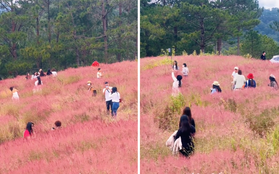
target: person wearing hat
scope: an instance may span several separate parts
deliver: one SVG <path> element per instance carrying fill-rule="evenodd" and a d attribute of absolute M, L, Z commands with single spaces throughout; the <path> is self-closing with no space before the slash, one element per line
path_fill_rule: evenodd
<path fill-rule="evenodd" d="M 175 78 L 174 71 L 173 69 L 172 71 L 172 78 L 174 82 L 173 83 L 172 91 L 172 95 L 175 96 L 179 93 L 179 88 L 181 87 L 182 81 L 181 83 L 182 77 L 181 75 L 177 75 Z"/>
<path fill-rule="evenodd" d="M 103 93 L 105 96 L 106 105 L 107 109 L 107 110 L 108 115 L 111 109 L 111 115 L 113 115 L 112 110 L 112 100 L 111 95 L 112 87 L 110 87 L 108 82 L 105 82 L 105 88 L 103 89 Z"/>
<path fill-rule="evenodd" d="M 96 96 L 97 94 L 96 90 L 92 87 L 92 85 L 91 81 L 88 81 L 87 84 L 89 87 L 88 86 L 88 91 L 92 92 L 92 96 Z"/>
<path fill-rule="evenodd" d="M 236 90 L 244 88 L 246 83 L 246 79 L 245 78 L 243 74 L 242 76 L 242 71 L 240 70 L 238 70 L 238 73 L 235 77 L 233 83 L 235 86 L 234 90 Z"/>
<path fill-rule="evenodd" d="M 97 77 L 97 78 L 101 78 L 102 77 L 101 68 L 98 68 Z"/>
<path fill-rule="evenodd" d="M 272 87 L 277 90 L 278 88 L 278 84 L 274 75 L 272 73 L 269 78 L 270 82 L 270 84 L 268 86 Z"/>
<path fill-rule="evenodd" d="M 223 91 L 221 90 L 220 85 L 218 81 L 214 81 L 212 85 L 211 92 L 211 94 L 217 93 L 218 91 L 218 93 Z"/>
<path fill-rule="evenodd" d="M 250 88 L 251 87 L 256 88 L 256 83 L 254 79 L 252 78 L 254 78 L 252 73 L 249 73 L 247 76 L 248 80 L 246 82 L 245 88 Z"/>
<path fill-rule="evenodd" d="M 19 100 L 18 90 L 14 87 L 10 87 L 10 89 L 13 95 L 12 96 L 12 100 Z"/>
<path fill-rule="evenodd" d="M 238 74 L 238 70 L 239 68 L 238 67 L 234 67 L 234 70 L 232 74 L 232 79 L 234 79 L 237 74 Z M 235 87 L 233 80 L 232 83 L 233 84 L 232 87 L 232 91 Z"/>

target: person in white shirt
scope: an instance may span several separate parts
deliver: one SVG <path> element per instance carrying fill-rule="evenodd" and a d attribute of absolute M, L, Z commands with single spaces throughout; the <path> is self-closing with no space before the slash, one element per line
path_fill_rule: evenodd
<path fill-rule="evenodd" d="M 41 80 L 40 76 L 38 76 L 37 79 L 36 83 L 35 81 L 35 86 L 33 90 L 33 93 L 35 93 L 41 90 L 41 85 L 43 85 L 42 81 Z"/>
<path fill-rule="evenodd" d="M 174 71 L 173 69 L 172 72 L 172 78 L 174 82 L 173 81 L 172 92 L 172 96 L 174 96 L 178 95 L 179 91 L 179 87 L 180 89 L 182 82 L 181 84 L 182 76 L 181 75 L 177 75 L 175 78 Z"/>
<path fill-rule="evenodd" d="M 111 94 L 112 87 L 110 87 L 108 82 L 105 82 L 105 88 L 103 89 L 103 93 L 105 96 L 106 105 L 107 109 L 107 110 L 108 115 L 111 108 L 111 115 L 112 113 L 112 101 L 110 93 Z"/>
<path fill-rule="evenodd" d="M 232 78 L 233 80 L 238 73 L 238 69 L 240 69 L 238 67 L 234 67 L 234 70 L 232 74 Z M 232 90 L 236 89 L 235 88 L 235 85 L 233 81 L 232 82 Z"/>
<path fill-rule="evenodd" d="M 57 73 L 55 69 L 52 69 L 51 74 L 52 72 L 53 77 L 56 77 L 57 75 Z"/>
<path fill-rule="evenodd" d="M 242 71 L 240 70 L 238 70 L 238 74 L 234 77 L 233 84 L 235 84 L 235 86 L 234 90 L 242 89 L 245 85 L 246 84 L 246 80 L 244 76 L 243 74 L 242 76 Z"/>
<path fill-rule="evenodd" d="M 97 78 L 101 78 L 102 76 L 102 74 L 100 70 L 102 69 L 100 68 L 98 68 L 97 77 Z"/>
<path fill-rule="evenodd" d="M 110 95 L 112 100 L 112 116 L 115 117 L 117 116 L 117 111 L 119 107 L 120 98 L 120 94 L 121 93 L 117 92 L 117 88 L 115 86 L 114 88 L 113 86 L 112 91 Z"/>
<path fill-rule="evenodd" d="M 12 96 L 12 100 L 19 100 L 19 96 L 17 91 L 19 91 L 14 87 L 10 87 L 10 91 L 11 90 L 13 95 Z"/>
<path fill-rule="evenodd" d="M 185 62 L 184 64 L 183 62 L 182 73 L 184 76 L 188 76 L 189 70 Z"/>

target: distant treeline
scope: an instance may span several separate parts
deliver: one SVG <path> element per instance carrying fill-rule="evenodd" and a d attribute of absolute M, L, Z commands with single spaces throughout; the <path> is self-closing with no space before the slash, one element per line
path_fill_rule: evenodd
<path fill-rule="evenodd" d="M 267 51 L 267 58 L 271 58 L 275 53 L 279 54 L 278 45 L 274 40 L 254 30 L 255 26 L 259 25 L 261 21 L 259 19 L 261 15 L 266 13 L 265 9 L 259 7 L 258 1 L 252 0 L 243 0 L 245 1 L 233 0 L 222 1 L 218 0 L 214 1 L 202 0 L 154 0 L 151 2 L 148 0 L 141 0 L 141 6 L 140 10 L 141 16 L 141 29 L 140 33 L 141 39 L 141 47 L 140 51 L 141 57 L 152 56 L 157 56 L 161 54 L 161 49 L 174 48 L 176 54 L 181 55 L 184 50 L 189 54 L 193 53 L 196 49 L 197 53 L 201 51 L 205 53 L 229 54 L 244 55 L 249 54 L 260 59 L 261 51 Z M 275 33 L 276 25 L 272 22 L 273 27 Z M 226 49 L 223 48 L 225 44 Z"/>
<path fill-rule="evenodd" d="M 40 0 L 18 1 L 3 0 L 0 4 L 0 68 L 0 77 L 4 78 L 29 72 L 38 71 L 39 68 L 46 70 L 51 68 L 62 69 L 69 67 L 75 67 L 89 65 L 95 60 L 108 63 L 125 60 L 134 59 L 137 54 L 137 0 L 100 0 L 96 1 L 90 0 Z"/>

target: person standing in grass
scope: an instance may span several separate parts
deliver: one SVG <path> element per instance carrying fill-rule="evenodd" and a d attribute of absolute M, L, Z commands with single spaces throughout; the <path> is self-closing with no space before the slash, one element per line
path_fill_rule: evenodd
<path fill-rule="evenodd" d="M 52 75 L 52 71 L 51 73 L 50 68 L 47 72 L 48 77 L 50 75 Z"/>
<path fill-rule="evenodd" d="M 234 67 L 234 70 L 232 74 L 232 78 L 233 80 L 238 73 L 238 67 Z M 232 90 L 234 90 L 235 86 L 234 82 L 232 80 Z"/>
<path fill-rule="evenodd" d="M 120 94 L 117 90 L 117 87 L 113 87 L 112 90 L 111 94 L 112 104 L 112 116 L 116 117 L 117 115 L 117 111 L 119 107 L 120 99 Z"/>
<path fill-rule="evenodd" d="M 34 124 L 35 123 L 29 122 L 28 121 L 24 134 L 24 138 L 26 139 L 30 139 L 30 138 L 35 136 L 35 134 L 33 130 Z"/>
<path fill-rule="evenodd" d="M 182 77 L 181 75 L 177 75 L 175 78 L 174 71 L 173 69 L 172 71 L 172 77 L 173 81 L 172 92 L 172 96 L 174 96 L 178 95 L 180 91 L 179 92 L 179 88 L 181 87 L 182 81 L 181 83 Z"/>
<path fill-rule="evenodd" d="M 189 70 L 185 62 L 184 64 L 183 62 L 182 73 L 184 76 L 188 76 L 189 72 Z"/>
<path fill-rule="evenodd" d="M 245 87 L 246 81 L 245 77 L 242 75 L 242 71 L 240 70 L 238 70 L 238 73 L 235 77 L 233 82 L 235 85 L 234 91 L 235 90 L 243 89 Z"/>
<path fill-rule="evenodd" d="M 19 100 L 18 90 L 14 87 L 10 87 L 10 89 L 12 93 L 12 100 Z"/>
<path fill-rule="evenodd" d="M 220 87 L 220 85 L 218 81 L 214 81 L 212 85 L 213 85 L 211 89 L 211 94 L 217 93 L 221 93 L 222 91 Z"/>
<path fill-rule="evenodd" d="M 101 68 L 98 68 L 97 77 L 97 78 L 101 78 L 102 77 Z"/>
<path fill-rule="evenodd" d="M 38 92 L 40 89 L 41 91 L 41 85 L 43 84 L 39 75 L 37 78 L 37 81 L 35 82 L 35 86 L 33 90 L 33 93 Z"/>
<path fill-rule="evenodd" d="M 278 84 L 274 75 L 272 73 L 269 78 L 270 82 L 270 84 L 268 86 L 272 87 L 277 90 L 278 88 Z"/>
<path fill-rule="evenodd" d="M 264 50 L 261 56 L 261 59 L 264 60 L 266 60 L 266 55 L 265 57 L 266 54 Z"/>
<path fill-rule="evenodd" d="M 103 89 L 103 93 L 105 96 L 106 105 L 107 109 L 107 113 L 109 114 L 111 108 L 111 115 L 112 113 L 112 104 L 111 93 L 112 87 L 110 87 L 108 82 L 105 82 L 105 88 Z"/>
<path fill-rule="evenodd" d="M 180 137 L 181 137 L 182 147 L 181 151 L 180 149 L 179 151 L 181 154 L 187 157 L 189 157 L 192 153 L 193 155 L 194 149 L 193 135 L 196 131 L 195 132 L 195 127 L 191 125 L 187 115 L 182 115 L 180 119 L 179 126 L 179 128 L 175 136 L 174 141 L 175 141 Z"/>
<path fill-rule="evenodd" d="M 176 60 L 175 59 L 173 66 L 173 70 L 178 70 L 179 68 Z"/>
<path fill-rule="evenodd" d="M 190 107 L 185 107 L 183 111 L 182 115 L 186 115 L 188 118 L 189 123 L 195 128 L 195 122 L 192 116 Z"/>
<path fill-rule="evenodd" d="M 252 88 L 250 87 L 255 88 L 256 88 L 256 81 L 252 78 L 254 78 L 252 73 L 249 73 L 247 76 L 248 80 L 246 81 L 245 88 Z"/>

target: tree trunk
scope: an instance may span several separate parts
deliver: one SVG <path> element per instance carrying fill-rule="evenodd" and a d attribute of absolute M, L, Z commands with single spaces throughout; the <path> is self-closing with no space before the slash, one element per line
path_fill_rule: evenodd
<path fill-rule="evenodd" d="M 202 17 L 200 20 L 200 49 L 202 52 L 203 54 L 205 51 L 205 31 L 204 24 L 204 20 Z"/>
<path fill-rule="evenodd" d="M 37 17 L 36 20 L 36 27 L 37 41 L 37 45 L 38 47 L 40 43 L 39 42 L 39 34 L 40 36 L 39 29 L 39 17 Z M 36 64 L 38 69 L 43 66 L 42 65 L 41 59 L 39 56 L 37 59 L 37 63 Z"/>
<path fill-rule="evenodd" d="M 108 46 L 107 35 L 106 30 L 107 32 L 107 23 L 106 18 L 107 20 L 106 15 L 105 4 L 105 0 L 103 0 L 102 5 L 102 19 L 103 27 L 104 43 L 104 55 L 105 63 L 109 62 L 108 61 L 107 58 L 108 60 Z"/>
<path fill-rule="evenodd" d="M 177 46 L 176 48 L 177 42 L 177 27 L 174 27 L 174 46 L 175 50 L 177 50 Z"/>
<path fill-rule="evenodd" d="M 49 0 L 47 2 L 47 6 L 48 20 L 48 36 L 49 44 L 51 41 L 51 37 L 50 24 L 50 19 L 49 8 L 50 4 Z"/>
<path fill-rule="evenodd" d="M 119 52 L 121 50 L 122 46 L 121 33 L 118 33 L 118 45 L 117 45 Z M 122 5 L 120 1 L 119 6 L 119 19 L 121 17 L 122 13 Z M 121 60 L 121 53 L 119 53 L 121 52 L 117 53 L 117 59 L 119 63 Z M 122 24 L 121 20 L 120 19 L 119 26 L 120 28 Z"/>
<path fill-rule="evenodd" d="M 219 38 L 217 40 L 217 47 L 218 55 L 222 54 L 221 53 L 222 44 L 222 40 L 223 39 Z"/>

